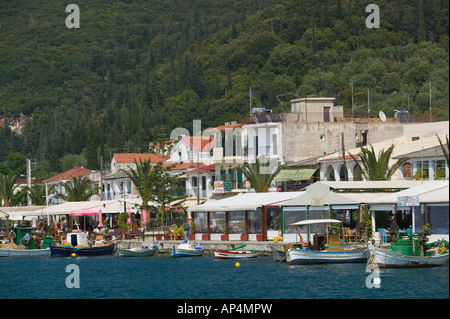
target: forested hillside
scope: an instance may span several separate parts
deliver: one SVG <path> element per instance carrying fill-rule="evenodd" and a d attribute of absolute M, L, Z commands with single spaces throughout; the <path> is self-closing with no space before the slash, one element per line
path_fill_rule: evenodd
<path fill-rule="evenodd" d="M 410 110 L 417 114 L 429 112 L 429 94 L 431 86 L 433 112 L 438 120 L 449 120 L 448 62 L 449 38 L 449 0 L 379 1 L 247 0 L 231 1 L 183 0 L 74 1 L 80 8 L 80 29 L 68 29 L 65 24 L 67 2 L 62 0 L 10 1 L 0 2 L 0 117 L 26 116 L 27 124 L 20 135 L 0 126 L 0 162 L 8 163 L 10 153 L 35 159 L 40 163 L 37 174 L 42 177 L 80 163 L 89 168 L 98 169 L 100 154 L 108 161 L 111 152 L 128 151 L 143 151 L 150 141 L 167 138 L 174 127 L 192 128 L 192 119 L 201 119 L 204 128 L 239 119 L 249 113 L 249 90 L 252 86 L 252 105 L 272 108 L 275 112 L 290 111 L 289 100 L 296 97 L 315 96 L 335 96 L 347 113 L 351 111 L 351 84 L 353 82 L 356 114 L 367 113 L 367 90 L 370 90 L 371 113 L 376 114 L 381 110 L 390 115 L 396 109 L 406 109 L 409 96 Z M 381 25 L 379 29 L 367 29 L 365 8 L 370 2 L 380 6 Z M 4 164 L 0 171 L 12 169 Z"/>

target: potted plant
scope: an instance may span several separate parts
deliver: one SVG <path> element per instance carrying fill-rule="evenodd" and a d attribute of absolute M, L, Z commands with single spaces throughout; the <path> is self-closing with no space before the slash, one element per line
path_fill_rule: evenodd
<path fill-rule="evenodd" d="M 174 234 L 173 233 L 171 229 L 169 228 L 171 227 L 165 226 L 164 229 L 165 230 L 164 233 L 164 239 L 166 240 L 170 240 L 172 239 Z"/>
<path fill-rule="evenodd" d="M 122 238 L 127 239 L 129 239 L 130 238 L 129 225 L 127 222 L 128 214 L 126 213 L 120 213 L 119 215 L 119 219 L 117 223 L 117 226 L 120 231 L 121 229 Z"/>
<path fill-rule="evenodd" d="M 184 235 L 184 224 L 183 224 L 178 227 L 176 226 L 178 225 L 174 224 L 173 223 L 172 228 L 174 232 L 175 238 L 176 240 L 180 240 L 183 239 Z"/>
<path fill-rule="evenodd" d="M 427 223 L 428 224 L 423 225 L 422 230 L 422 232 L 424 236 L 429 235 L 431 235 L 431 224 Z"/>
<path fill-rule="evenodd" d="M 372 226 L 372 218 L 369 212 L 368 207 L 364 206 L 362 209 L 362 220 L 357 224 L 356 229 L 359 234 L 361 234 L 361 236 L 364 242 L 368 242 L 369 240 L 372 236 L 373 231 Z"/>
<path fill-rule="evenodd" d="M 202 240 L 209 240 L 209 235 L 207 234 L 202 234 Z"/>
<path fill-rule="evenodd" d="M 256 235 L 257 241 L 263 241 L 263 235 L 262 234 L 258 234 Z"/>
<path fill-rule="evenodd" d="M 194 224 L 192 220 L 190 223 L 189 221 L 190 225 L 189 240 L 195 240 L 195 233 Z"/>
<path fill-rule="evenodd" d="M 225 234 L 221 235 L 221 240 L 224 241 L 228 241 L 228 234 Z"/>
<path fill-rule="evenodd" d="M 244 241 L 248 241 L 248 235 L 246 233 L 242 233 L 241 236 L 241 240 Z"/>

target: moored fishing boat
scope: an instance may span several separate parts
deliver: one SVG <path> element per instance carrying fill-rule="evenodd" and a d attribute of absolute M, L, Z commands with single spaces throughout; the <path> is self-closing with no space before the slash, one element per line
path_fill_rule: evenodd
<path fill-rule="evenodd" d="M 50 255 L 50 250 L 49 248 L 43 249 L 18 249 L 0 248 L 0 257 L 49 257 Z"/>
<path fill-rule="evenodd" d="M 245 247 L 248 245 L 243 245 L 238 247 L 237 247 L 230 250 L 215 250 L 214 253 L 216 259 L 236 259 L 251 258 L 255 258 L 259 256 L 260 254 L 260 250 L 237 250 Z"/>
<path fill-rule="evenodd" d="M 117 248 L 116 252 L 119 257 L 146 257 L 153 256 L 156 252 L 158 250 L 158 246 L 156 244 L 150 247 L 148 246 L 137 248 L 121 249 Z"/>
<path fill-rule="evenodd" d="M 67 241 L 62 245 L 58 245 L 52 244 L 50 247 L 51 257 L 64 257 L 73 256 L 74 253 L 77 256 L 93 256 L 108 255 L 113 254 L 115 247 L 115 243 L 102 243 L 92 246 L 88 246 L 87 238 L 87 234 L 81 231 L 75 232 L 76 231 L 67 234 Z"/>
<path fill-rule="evenodd" d="M 51 257 L 68 257 L 74 254 L 77 256 L 91 256 L 110 255 L 114 253 L 115 244 L 114 243 L 110 244 L 104 244 L 93 246 L 86 247 L 82 245 L 73 246 L 69 245 L 58 246 L 53 244 L 50 247 Z"/>
<path fill-rule="evenodd" d="M 49 244 L 53 242 L 53 237 L 45 236 L 41 236 L 41 233 L 37 232 L 36 229 L 29 227 L 24 227 L 13 227 L 9 235 L 11 240 L 8 244 L 0 244 L 0 257 L 49 257 L 50 253 Z"/>
<path fill-rule="evenodd" d="M 184 243 L 180 243 L 178 244 L 173 246 L 173 248 L 170 252 L 170 256 L 173 257 L 185 257 L 202 256 L 205 251 L 205 246 L 196 244 Z"/>
<path fill-rule="evenodd" d="M 375 247 L 373 244 L 370 248 L 370 256 L 369 263 L 375 264 L 381 268 L 392 268 L 415 267 L 424 267 L 441 266 L 447 264 L 449 261 L 449 257 L 448 242 L 444 241 L 435 242 L 424 245 L 421 237 L 413 236 L 399 239 L 394 243 L 385 248 Z"/>
<path fill-rule="evenodd" d="M 277 246 L 271 246 L 271 249 L 274 262 L 275 261 L 281 262 L 286 261 L 287 254 L 290 247 L 289 245 L 283 244 L 283 249 Z"/>
<path fill-rule="evenodd" d="M 286 262 L 289 264 L 305 264 L 328 263 L 343 263 L 362 262 L 366 262 L 369 256 L 368 249 L 364 249 L 340 251 L 317 251 L 311 250 L 307 248 L 291 248 L 288 253 Z"/>
<path fill-rule="evenodd" d="M 347 249 L 347 246 L 341 244 L 337 244 L 333 246 L 329 245 L 325 245 L 325 249 L 321 250 L 314 250 L 305 245 L 295 245 L 289 249 L 286 258 L 287 264 L 306 264 L 329 263 L 347 263 L 366 262 L 369 256 L 368 250 L 366 247 L 353 249 Z M 316 219 L 312 220 L 304 220 L 290 225 L 301 226 L 317 224 L 343 223 L 341 221 L 332 219 Z M 327 237 L 328 235 L 328 229 L 327 231 Z"/>

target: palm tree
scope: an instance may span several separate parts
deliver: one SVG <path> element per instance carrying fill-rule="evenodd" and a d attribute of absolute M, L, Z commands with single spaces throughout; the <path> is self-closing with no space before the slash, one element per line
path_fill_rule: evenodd
<path fill-rule="evenodd" d="M 154 201 L 159 203 L 158 211 L 161 215 L 161 220 L 163 224 L 164 222 L 165 207 L 171 202 L 185 197 L 174 195 L 182 189 L 181 183 L 184 179 L 176 175 L 169 174 L 169 171 L 177 164 L 174 164 L 169 167 L 164 167 L 161 161 L 151 167 L 150 161 L 138 162 L 135 161 L 136 169 L 123 170 L 132 181 L 133 182 L 143 201 L 141 209 L 146 209 L 148 214 L 149 210 L 148 201 Z"/>
<path fill-rule="evenodd" d="M 362 163 L 362 167 L 358 160 L 352 154 L 348 153 L 356 163 L 356 165 L 360 168 L 362 173 L 364 177 L 367 181 L 386 181 L 390 180 L 392 176 L 399 167 L 409 160 L 406 156 L 399 159 L 389 168 L 389 162 L 394 148 L 394 144 L 386 150 L 383 149 L 378 153 L 378 159 L 376 155 L 372 145 L 370 145 L 370 149 L 361 146 L 361 151 L 358 155 Z"/>
<path fill-rule="evenodd" d="M 1 174 L 3 175 L 0 175 L 0 199 L 3 200 L 3 206 L 7 207 L 8 206 L 9 206 L 14 194 L 14 192 L 18 186 L 16 182 L 18 178 L 15 174 L 11 175 L 9 174 L 5 175 Z"/>
<path fill-rule="evenodd" d="M 154 199 L 153 192 L 155 185 L 155 174 L 152 170 L 151 161 L 140 161 L 138 162 L 135 160 L 136 169 L 129 167 L 129 170 L 122 170 L 132 181 L 142 200 L 142 209 L 147 209 L 148 213 L 148 202 Z"/>
<path fill-rule="evenodd" d="M 444 155 L 447 166 L 449 166 L 449 154 L 448 152 L 450 147 L 449 146 L 449 139 L 447 134 L 446 137 L 446 144 L 443 144 L 439 136 L 436 134 L 437 137 Z"/>
<path fill-rule="evenodd" d="M 45 185 L 33 184 L 31 188 L 29 188 L 31 201 L 35 205 L 45 205 L 46 203 L 46 187 Z M 55 192 L 55 185 L 50 185 L 48 189 L 48 193 L 50 194 L 54 194 Z"/>
<path fill-rule="evenodd" d="M 69 201 L 87 201 L 91 197 L 98 194 L 99 188 L 97 187 L 92 187 L 92 183 L 90 179 L 84 176 L 77 177 L 73 177 L 71 182 L 64 182 L 62 185 L 66 192 L 66 196 L 59 194 L 58 198 L 59 197 Z"/>
<path fill-rule="evenodd" d="M 268 192 L 269 189 L 272 182 L 275 177 L 281 170 L 285 166 L 281 165 L 278 165 L 275 171 L 273 171 L 271 165 L 260 165 L 262 164 L 259 158 L 257 158 L 255 164 L 250 164 L 247 162 L 242 166 L 237 166 L 234 170 L 242 173 L 251 184 L 255 191 L 256 192 Z"/>

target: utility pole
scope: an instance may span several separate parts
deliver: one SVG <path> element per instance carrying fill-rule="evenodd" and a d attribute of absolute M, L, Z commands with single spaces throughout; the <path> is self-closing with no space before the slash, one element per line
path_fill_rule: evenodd
<path fill-rule="evenodd" d="M 252 116 L 252 89 L 250 85 L 249 90 L 249 98 L 250 96 L 249 102 L 250 100 L 249 105 L 249 111 L 250 111 L 249 115 Z"/>
<path fill-rule="evenodd" d="M 346 181 L 348 181 L 348 175 L 346 165 L 345 158 L 345 154 L 344 137 L 344 132 L 341 132 L 342 146 L 343 161 L 343 165 L 342 167 L 344 171 L 344 176 L 343 180 Z"/>
<path fill-rule="evenodd" d="M 429 83 L 429 101 L 430 117 L 430 122 L 432 122 L 432 101 L 431 103 L 432 99 L 432 93 L 431 80 Z"/>
<path fill-rule="evenodd" d="M 354 119 L 354 91 L 353 80 L 351 83 L 351 88 L 352 96 L 351 100 L 352 110 L 352 122 Z"/>
<path fill-rule="evenodd" d="M 27 200 L 28 206 L 31 206 L 32 204 L 30 193 L 31 185 L 31 161 L 30 159 L 26 159 L 27 171 L 27 188 L 28 186 L 27 194 Z"/>
<path fill-rule="evenodd" d="M 103 170 L 103 156 L 100 156 L 100 199 L 102 202 L 103 198 L 103 178 L 102 174 Z"/>
<path fill-rule="evenodd" d="M 200 182 L 199 165 L 199 161 L 197 158 L 197 205 L 200 205 Z"/>

